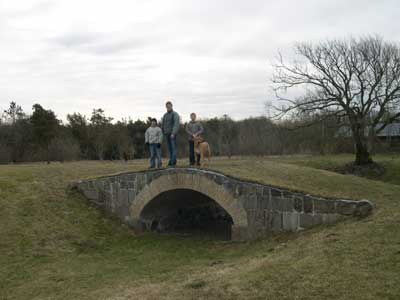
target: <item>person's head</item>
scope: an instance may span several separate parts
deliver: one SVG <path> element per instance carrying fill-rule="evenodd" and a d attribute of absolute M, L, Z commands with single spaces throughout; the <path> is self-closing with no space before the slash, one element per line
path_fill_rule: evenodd
<path fill-rule="evenodd" d="M 193 121 L 195 121 L 197 116 L 196 117 L 196 112 L 195 114 L 194 112 L 190 114 L 190 117 L 191 121 L 195 122 Z"/>
<path fill-rule="evenodd" d="M 157 125 L 157 120 L 154 118 L 152 118 L 151 121 L 151 125 L 152 127 L 156 127 Z"/>
<path fill-rule="evenodd" d="M 171 101 L 167 101 L 166 104 L 166 108 L 168 112 L 172 111 L 173 110 L 173 106 Z"/>

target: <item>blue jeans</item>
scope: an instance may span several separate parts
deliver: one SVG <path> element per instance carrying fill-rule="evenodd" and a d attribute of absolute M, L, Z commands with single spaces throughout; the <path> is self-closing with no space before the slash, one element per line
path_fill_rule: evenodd
<path fill-rule="evenodd" d="M 169 161 L 168 165 L 170 165 L 175 166 L 177 162 L 177 145 L 176 136 L 173 137 L 175 138 L 171 138 L 171 134 L 167 134 L 165 135 L 167 142 L 169 154 Z"/>
<path fill-rule="evenodd" d="M 158 147 L 158 144 L 149 144 L 150 154 L 150 166 L 151 168 L 155 168 L 156 161 L 157 159 L 157 166 L 159 169 L 162 165 L 161 151 L 161 147 Z"/>

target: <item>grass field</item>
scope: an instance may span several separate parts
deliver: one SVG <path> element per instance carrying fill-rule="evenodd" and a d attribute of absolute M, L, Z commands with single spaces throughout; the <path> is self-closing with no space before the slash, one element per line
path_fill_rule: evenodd
<path fill-rule="evenodd" d="M 303 156 L 283 157 L 219 159 L 212 162 L 212 168 L 239 177 L 319 195 L 356 199 L 369 199 L 377 205 L 374 214 L 362 220 L 351 220 L 331 226 L 322 226 L 296 234 L 282 234 L 260 241 L 237 243 L 148 234 L 134 235 L 129 229 L 90 206 L 81 195 L 67 192 L 66 186 L 73 180 L 124 171 L 144 169 L 148 163 L 140 161 L 127 164 L 119 162 L 83 162 L 43 164 L 0 165 L 0 299 L 246 299 L 400 299 L 400 157 L 380 156 L 376 160 L 386 165 L 386 174 L 374 180 L 326 171 L 353 159 L 347 155 L 320 157 Z"/>
<path fill-rule="evenodd" d="M 274 157 L 278 160 L 276 161 L 292 164 L 314 168 L 327 170 L 332 171 L 344 166 L 346 164 L 354 161 L 354 155 L 348 154 L 344 154 L 342 155 L 336 155 L 314 156 L 302 156 L 298 155 L 296 156 Z M 396 184 L 400 184 L 400 155 L 391 155 L 379 155 L 374 157 L 374 161 L 378 163 L 386 169 L 385 173 L 381 175 L 378 175 L 372 172 L 366 174 L 367 178 L 386 182 Z M 270 159 L 274 159 L 271 156 Z"/>

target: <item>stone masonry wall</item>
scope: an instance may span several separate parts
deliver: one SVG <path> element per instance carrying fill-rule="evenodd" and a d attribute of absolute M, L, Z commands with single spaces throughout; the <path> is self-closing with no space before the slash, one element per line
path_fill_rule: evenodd
<path fill-rule="evenodd" d="M 233 222 L 240 225 L 233 229 L 232 239 L 237 240 L 253 239 L 265 236 L 272 232 L 302 230 L 320 224 L 330 224 L 351 216 L 363 217 L 371 213 L 373 206 L 368 200 L 355 201 L 336 199 L 328 199 L 307 195 L 265 185 L 240 180 L 216 172 L 191 168 L 178 168 L 151 171 L 137 172 L 116 175 L 77 182 L 75 186 L 80 191 L 92 202 L 118 217 L 124 222 L 137 230 L 141 230 L 140 220 L 131 213 L 135 208 L 141 210 L 143 205 L 147 203 L 160 192 L 166 189 L 186 188 L 201 192 L 212 198 L 228 211 L 232 212 Z M 138 207 L 139 197 L 142 206 Z M 243 214 L 246 220 L 242 220 Z"/>

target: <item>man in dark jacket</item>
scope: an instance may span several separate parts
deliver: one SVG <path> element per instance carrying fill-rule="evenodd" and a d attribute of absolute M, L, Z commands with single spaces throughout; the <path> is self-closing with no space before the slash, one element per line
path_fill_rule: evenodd
<path fill-rule="evenodd" d="M 188 124 L 187 122 L 186 129 L 186 133 L 188 134 L 189 144 L 189 157 L 190 165 L 192 166 L 196 163 L 200 166 L 200 154 L 195 154 L 194 143 L 194 139 L 201 136 L 204 132 L 203 125 L 202 127 L 201 123 L 196 120 L 196 116 L 195 112 L 190 114 L 190 119 L 191 119 Z M 195 155 L 196 157 L 196 161 L 195 160 Z"/>
<path fill-rule="evenodd" d="M 167 111 L 164 115 L 162 119 L 162 123 L 161 128 L 166 139 L 168 147 L 169 155 L 169 161 L 168 166 L 176 166 L 177 160 L 177 143 L 176 138 L 179 130 L 180 120 L 178 113 L 174 111 L 172 103 L 169 100 L 166 104 Z"/>

